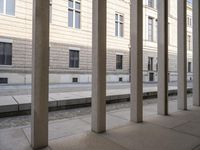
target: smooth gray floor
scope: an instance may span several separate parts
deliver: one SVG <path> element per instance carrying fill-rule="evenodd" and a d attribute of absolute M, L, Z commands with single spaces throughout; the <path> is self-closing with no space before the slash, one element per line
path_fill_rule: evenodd
<path fill-rule="evenodd" d="M 44 150 L 200 150 L 200 107 L 192 107 L 191 98 L 189 98 L 189 104 L 188 102 L 189 110 L 187 111 L 177 111 L 177 105 L 176 101 L 169 101 L 170 112 L 170 116 L 161 116 L 157 115 L 156 104 L 144 105 L 144 122 L 140 124 L 133 123 L 129 122 L 130 111 L 126 108 L 118 110 L 107 112 L 107 132 L 103 134 L 95 134 L 90 132 L 90 128 L 91 119 L 90 115 L 83 116 L 70 119 L 64 119 L 56 121 L 49 121 L 49 147 Z M 12 128 L 0 130 L 0 150 L 30 150 L 30 126 L 26 126 L 24 127 Z"/>

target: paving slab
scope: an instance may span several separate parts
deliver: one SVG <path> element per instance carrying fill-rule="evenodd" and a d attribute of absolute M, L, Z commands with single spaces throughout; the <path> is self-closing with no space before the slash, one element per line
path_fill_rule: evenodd
<path fill-rule="evenodd" d="M 11 129 L 9 130 L 0 130 L 0 150 L 32 150 L 32 147 L 31 149 L 30 144 L 27 139 L 25 135 L 22 130 L 23 129 Z M 48 150 L 47 148 L 43 150 Z"/>
<path fill-rule="evenodd" d="M 81 133 L 86 131 L 90 131 L 91 127 L 90 128 L 90 124 L 86 123 L 86 122 L 79 119 L 67 119 L 63 120 L 55 121 L 49 123 L 49 140 L 51 140 L 55 139 L 72 135 Z M 29 141 L 30 141 L 31 135 L 31 128 L 29 127 L 25 127 L 27 128 L 23 128 L 24 131 Z"/>
<path fill-rule="evenodd" d="M 121 119 L 121 118 L 109 115 L 107 115 L 106 118 L 106 128 L 109 129 L 110 129 L 122 126 L 127 124 L 129 122 L 127 120 Z M 81 118 L 81 120 L 88 122 L 88 124 L 91 124 L 91 116 L 89 116 Z"/>
<path fill-rule="evenodd" d="M 128 109 L 124 109 L 121 111 L 116 111 L 108 112 L 109 115 L 113 116 L 126 120 L 130 120 L 130 110 Z"/>
<path fill-rule="evenodd" d="M 92 133 L 86 133 L 78 135 L 63 138 L 51 141 L 50 142 L 49 144 L 52 150 L 126 150 L 126 149 L 115 143 L 104 138 L 100 135 Z"/>
<path fill-rule="evenodd" d="M 1 96 L 0 99 L 0 113 L 10 112 L 17 111 L 18 111 L 18 105 L 16 101 L 14 100 L 12 96 Z"/>
<path fill-rule="evenodd" d="M 185 133 L 199 137 L 200 137 L 200 128 L 199 124 L 200 124 L 199 122 L 188 122 L 188 123 L 181 125 L 175 128 L 173 128 L 177 131 Z"/>
<path fill-rule="evenodd" d="M 17 96 L 13 96 L 13 97 L 17 102 L 19 105 L 19 110 L 30 110 L 31 108 L 31 95 L 19 95 Z"/>
<path fill-rule="evenodd" d="M 144 123 L 140 124 L 131 124 L 124 127 L 119 128 L 108 131 L 105 137 L 114 142 L 117 143 L 123 147 L 127 148 L 129 150 L 190 150 L 199 144 L 200 144 L 200 139 L 196 137 L 189 135 L 177 132 L 175 132 L 172 130 L 161 127 L 147 123 Z"/>
<path fill-rule="evenodd" d="M 170 116 L 153 115 L 155 116 L 150 116 L 146 118 L 145 117 L 145 122 L 146 122 L 157 125 L 167 128 L 171 128 L 171 129 L 184 124 L 188 123 L 188 121 L 183 119 L 177 119 L 176 117 L 172 116 L 168 115 Z"/>

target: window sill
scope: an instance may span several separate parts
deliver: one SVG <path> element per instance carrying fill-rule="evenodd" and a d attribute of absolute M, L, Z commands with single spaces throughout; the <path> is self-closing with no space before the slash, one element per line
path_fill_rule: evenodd
<path fill-rule="evenodd" d="M 1 16 L 13 17 L 13 18 L 17 16 L 15 15 L 11 15 L 3 13 L 0 13 L 0 17 Z"/>

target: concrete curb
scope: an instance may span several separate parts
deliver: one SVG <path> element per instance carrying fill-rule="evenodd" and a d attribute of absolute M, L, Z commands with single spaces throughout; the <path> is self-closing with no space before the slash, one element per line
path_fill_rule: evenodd
<path fill-rule="evenodd" d="M 91 104 L 91 93 L 90 91 L 86 91 L 81 93 L 81 96 L 77 94 L 75 93 L 77 92 L 65 93 L 54 93 L 49 95 L 49 109 L 50 111 L 66 109 L 81 107 L 90 106 Z M 0 97 L 0 117 L 3 117 L 21 115 L 30 114 L 31 106 L 31 96 L 29 95 L 21 95 L 17 96 L 6 96 Z M 107 103 L 113 103 L 129 101 L 130 99 L 130 93 L 124 92 L 122 92 L 118 91 L 120 92 L 116 91 L 121 94 L 112 93 L 112 91 L 107 92 L 108 96 L 106 98 Z M 157 91 L 151 91 L 147 92 L 143 92 L 143 98 L 145 99 L 156 98 L 157 96 Z M 177 95 L 177 89 L 172 89 L 168 91 L 169 96 Z M 186 93 L 192 93 L 192 88 L 188 88 Z"/>

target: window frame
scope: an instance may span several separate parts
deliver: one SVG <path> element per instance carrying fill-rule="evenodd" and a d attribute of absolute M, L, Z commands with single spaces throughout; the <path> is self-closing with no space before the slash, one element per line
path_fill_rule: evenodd
<path fill-rule="evenodd" d="M 13 12 L 15 13 L 11 14 L 8 14 L 7 11 L 7 0 L 2 0 L 3 2 L 3 12 L 1 13 L 0 11 L 0 15 L 14 16 L 16 15 L 16 0 L 14 0 L 14 8 Z"/>
<path fill-rule="evenodd" d="M 124 36 L 124 14 L 117 12 L 115 12 L 115 36 L 118 37 L 123 38 Z M 117 34 L 116 31 L 116 23 L 117 25 Z M 122 27 L 122 32 L 121 29 L 121 25 Z M 120 19 L 122 16 L 122 20 Z M 117 20 L 116 18 L 117 15 Z"/>
<path fill-rule="evenodd" d="M 153 59 L 154 61 L 154 57 L 148 57 L 148 62 L 146 63 L 148 63 L 147 67 L 148 71 L 153 71 L 154 69 L 154 65 L 153 67 L 154 64 Z"/>
<path fill-rule="evenodd" d="M 192 62 L 188 62 L 188 70 L 187 68 L 188 73 L 192 73 Z"/>
<path fill-rule="evenodd" d="M 187 37 L 187 49 L 188 51 L 192 51 L 192 36 L 188 34 Z"/>
<path fill-rule="evenodd" d="M 80 50 L 74 49 L 69 49 L 69 67 L 71 69 L 79 69 L 80 67 Z M 78 52 L 78 60 L 73 60 L 73 64 L 70 63 L 71 61 L 71 56 L 70 58 L 71 54 L 70 53 L 72 52 Z M 78 66 L 74 65 L 77 64 L 78 64 Z M 78 61 L 78 63 L 76 62 L 74 61 Z"/>
<path fill-rule="evenodd" d="M 123 56 L 124 58 L 123 54 L 116 54 L 116 70 L 123 70 Z M 121 57 L 119 62 L 118 58 L 120 56 Z M 120 66 L 119 64 L 120 62 Z"/>
<path fill-rule="evenodd" d="M 52 18 L 53 14 L 52 16 L 53 8 L 53 0 L 50 0 L 49 7 L 49 22 L 52 23 L 52 20 L 53 16 Z"/>
<path fill-rule="evenodd" d="M 69 28 L 80 29 L 81 29 L 81 0 L 68 0 L 68 26 Z M 77 11 L 80 15 L 79 21 L 80 23 L 78 28 L 76 26 L 76 13 Z M 72 26 L 69 25 L 69 11 L 72 11 L 72 16 L 73 14 L 72 19 Z M 76 6 L 77 1 L 80 5 L 80 9 L 77 9 Z M 69 5 L 69 1 L 72 1 L 73 5 L 73 7 L 70 7 Z"/>
<path fill-rule="evenodd" d="M 6 55 L 5 48 L 5 44 L 10 44 L 11 46 L 11 54 L 10 58 L 11 56 L 10 61 L 8 64 L 6 60 L 8 59 L 6 59 L 5 58 L 4 63 L 1 64 L 0 62 L 0 66 L 12 66 L 13 62 L 12 63 L 13 57 L 13 43 L 12 42 L 0 41 L 0 44 L 3 43 L 3 57 L 9 57 Z"/>
<path fill-rule="evenodd" d="M 154 18 L 150 16 L 148 16 L 148 37 L 148 41 L 153 42 L 154 40 Z M 151 32 L 150 32 L 149 28 L 150 30 L 149 26 L 150 28 L 150 21 L 151 19 Z M 150 37 L 150 34 L 149 33 L 151 33 L 151 39 Z"/>
<path fill-rule="evenodd" d="M 155 6 L 155 1 L 154 0 L 148 0 L 148 4 L 147 2 L 148 7 L 155 8 L 155 7 L 154 4 Z M 149 2 L 151 1 L 151 3 Z"/>

